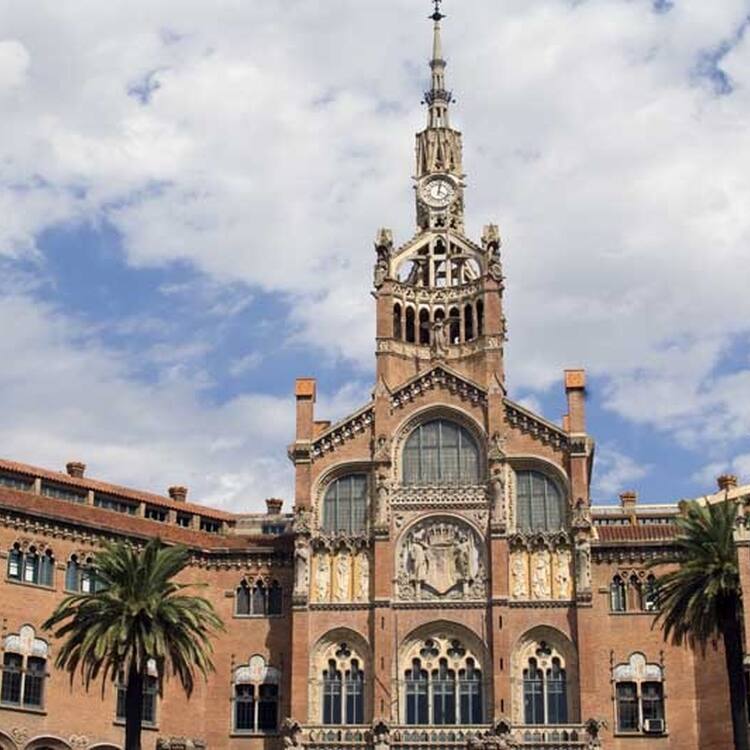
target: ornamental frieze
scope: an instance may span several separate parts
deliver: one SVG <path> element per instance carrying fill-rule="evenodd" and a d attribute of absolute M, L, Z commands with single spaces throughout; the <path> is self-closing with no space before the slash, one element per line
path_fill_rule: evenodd
<path fill-rule="evenodd" d="M 556 449 L 561 450 L 567 448 L 570 442 L 569 437 L 558 427 L 541 419 L 515 404 L 506 400 L 505 405 L 506 418 L 509 425 L 518 429 L 522 432 L 537 438 L 543 443 L 551 446 Z"/>
<path fill-rule="evenodd" d="M 326 453 L 334 451 L 339 446 L 367 430 L 374 423 L 374 410 L 371 404 L 364 408 L 347 419 L 335 425 L 327 430 L 313 442 L 310 453 L 313 459 L 321 457 Z"/>
<path fill-rule="evenodd" d="M 394 409 L 401 408 L 423 394 L 438 388 L 443 388 L 465 400 L 469 401 L 473 404 L 486 404 L 487 396 L 483 389 L 440 367 L 436 367 L 413 380 L 402 388 L 394 392 L 391 397 L 391 404 Z"/>
<path fill-rule="evenodd" d="M 480 281 L 475 281 L 470 283 L 455 287 L 435 288 L 418 287 L 397 283 L 393 284 L 393 295 L 407 301 L 424 304 L 450 304 L 473 300 L 482 290 Z"/>
<path fill-rule="evenodd" d="M 489 507 L 486 484 L 456 487 L 443 485 L 425 486 L 405 486 L 394 490 L 390 498 L 390 506 L 394 509 L 411 509 L 409 510 L 440 508 L 474 508 L 485 509 Z"/>

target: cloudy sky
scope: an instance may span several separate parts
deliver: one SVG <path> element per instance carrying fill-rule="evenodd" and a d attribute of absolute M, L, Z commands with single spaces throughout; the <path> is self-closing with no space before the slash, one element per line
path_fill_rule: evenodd
<path fill-rule="evenodd" d="M 420 101 L 430 43 L 428 0 L 72 0 L 28 3 L 0 0 L 0 409 L 4 421 L 0 455 L 57 469 L 73 457 L 88 462 L 90 475 L 161 492 L 171 483 L 186 483 L 193 498 L 236 510 L 259 510 L 266 495 L 290 497 L 292 473 L 284 451 L 293 434 L 293 378 L 302 374 L 320 378 L 319 417 L 338 419 L 367 399 L 372 385 L 374 309 L 369 291 L 375 229 L 389 225 L 401 241 L 413 232 L 413 134 L 425 121 Z M 446 0 L 445 44 L 449 83 L 458 101 L 452 121 L 464 131 L 468 229 L 474 237 L 489 220 L 499 223 L 503 235 L 510 337 L 507 366 L 511 395 L 557 421 L 563 412 L 561 370 L 582 364 L 590 371 L 590 430 L 598 442 L 594 498 L 603 503 L 634 487 L 645 501 L 666 501 L 711 491 L 717 474 L 730 468 L 750 481 L 750 8 L 743 0 Z"/>

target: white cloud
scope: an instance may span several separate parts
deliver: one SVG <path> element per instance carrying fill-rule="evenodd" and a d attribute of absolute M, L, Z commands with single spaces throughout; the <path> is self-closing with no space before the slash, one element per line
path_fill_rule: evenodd
<path fill-rule="evenodd" d="M 185 258 L 207 274 L 219 288 L 239 282 L 286 295 L 293 340 L 320 347 L 328 357 L 353 359 L 368 375 L 373 365 L 372 238 L 377 225 L 392 225 L 400 241 L 412 233 L 412 132 L 422 126 L 418 89 L 426 77 L 429 25 L 413 0 L 385 0 L 377 5 L 333 0 L 322 3 L 204 3 L 193 0 L 93 4 L 74 1 L 43 6 L 27 3 L 0 11 L 0 97 L 6 96 L 0 139 L 0 254 L 32 254 L 40 229 L 79 217 L 108 218 L 123 234 L 129 264 L 152 267 Z M 525 391 L 547 389 L 565 366 L 582 364 L 609 381 L 605 404 L 626 418 L 670 430 L 688 446 L 703 432 L 735 441 L 750 427 L 747 370 L 726 374 L 714 370 L 734 338 L 750 328 L 747 251 L 750 242 L 750 93 L 750 39 L 737 33 L 747 17 L 746 0 L 682 0 L 666 13 L 654 13 L 651 0 L 574 3 L 558 0 L 510 0 L 500 9 L 495 0 L 468 0 L 448 8 L 445 36 L 449 81 L 459 100 L 453 120 L 465 131 L 468 223 L 474 235 L 486 220 L 499 220 L 505 239 L 510 334 L 508 372 L 513 389 Z M 715 61 L 735 88 L 725 97 L 697 70 L 724 43 L 731 48 Z"/>
<path fill-rule="evenodd" d="M 595 470 L 592 483 L 592 497 L 596 503 L 600 503 L 611 500 L 624 491 L 632 488 L 632 484 L 645 477 L 651 471 L 651 466 L 640 463 L 618 450 L 615 446 L 605 444 L 597 447 Z"/>

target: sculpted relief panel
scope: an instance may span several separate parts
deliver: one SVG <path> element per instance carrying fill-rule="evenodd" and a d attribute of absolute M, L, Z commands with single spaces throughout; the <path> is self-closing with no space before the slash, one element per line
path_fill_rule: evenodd
<path fill-rule="evenodd" d="M 369 600 L 370 563 L 367 549 L 353 550 L 343 547 L 333 551 L 324 547 L 314 552 L 312 569 L 313 573 L 311 582 L 310 601 L 316 603 L 338 603 L 364 602 Z"/>
<path fill-rule="evenodd" d="M 431 517 L 422 520 L 410 528 L 400 542 L 397 554 L 397 597 L 403 600 L 477 599 L 485 596 L 486 586 L 486 566 L 481 538 L 471 525 L 456 518 L 446 517 Z"/>
<path fill-rule="evenodd" d="M 572 551 L 567 547 L 559 547 L 553 548 L 542 546 L 530 549 L 524 546 L 516 546 L 510 555 L 510 584 L 511 598 L 515 600 L 570 600 L 573 596 L 573 588 Z"/>

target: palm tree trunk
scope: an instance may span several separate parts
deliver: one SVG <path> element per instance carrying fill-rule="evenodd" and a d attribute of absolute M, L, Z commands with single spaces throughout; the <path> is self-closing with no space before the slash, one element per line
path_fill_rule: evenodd
<path fill-rule="evenodd" d="M 724 644 L 726 666 L 729 682 L 731 712 L 735 750 L 750 750 L 750 746 L 748 742 L 748 719 L 746 701 L 745 679 L 743 661 L 744 652 L 739 617 L 739 603 L 735 598 L 722 620 L 722 632 Z"/>
<path fill-rule="evenodd" d="M 125 705 L 126 718 L 125 727 L 125 750 L 141 750 L 141 738 L 144 679 L 133 662 L 130 668 L 127 681 Z"/>

